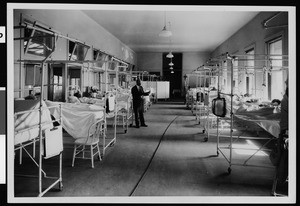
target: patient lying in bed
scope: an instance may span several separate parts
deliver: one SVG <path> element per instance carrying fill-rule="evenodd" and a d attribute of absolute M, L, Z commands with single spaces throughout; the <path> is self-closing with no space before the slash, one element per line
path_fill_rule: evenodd
<path fill-rule="evenodd" d="M 75 104 L 60 102 L 55 102 L 47 100 L 46 102 L 45 100 L 46 105 L 50 107 L 53 106 L 61 105 L 62 112 L 59 107 L 50 108 L 50 113 L 56 118 L 54 119 L 59 119 L 61 114 L 62 120 L 62 125 L 65 130 L 72 136 L 75 138 L 86 136 L 89 126 L 97 120 L 103 118 L 104 114 L 104 107 L 96 105 L 88 104 Z"/>

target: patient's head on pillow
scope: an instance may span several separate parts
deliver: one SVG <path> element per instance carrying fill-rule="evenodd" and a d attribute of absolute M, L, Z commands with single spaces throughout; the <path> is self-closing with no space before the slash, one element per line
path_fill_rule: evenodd
<path fill-rule="evenodd" d="M 36 96 L 32 95 L 34 94 L 30 94 L 23 99 L 28 100 L 36 100 L 37 99 Z"/>
<path fill-rule="evenodd" d="M 273 99 L 271 102 L 272 105 L 275 106 L 279 106 L 281 103 L 282 102 L 278 99 Z"/>
<path fill-rule="evenodd" d="M 79 99 L 75 96 L 69 96 L 68 98 L 68 102 L 71 103 L 80 103 Z"/>
<path fill-rule="evenodd" d="M 82 97 L 82 95 L 80 91 L 76 91 L 74 94 L 74 96 L 78 98 Z"/>

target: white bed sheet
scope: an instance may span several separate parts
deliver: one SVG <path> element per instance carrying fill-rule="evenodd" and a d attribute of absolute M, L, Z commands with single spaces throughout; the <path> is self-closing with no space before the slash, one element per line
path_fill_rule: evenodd
<path fill-rule="evenodd" d="M 29 141 L 30 141 L 38 137 L 39 137 L 39 127 L 30 129 L 25 131 L 21 131 L 21 130 L 30 128 L 39 124 L 39 110 L 32 112 L 19 115 L 18 114 L 15 120 L 15 134 L 14 143 L 15 145 Z M 15 100 L 14 103 L 14 113 L 30 110 L 38 109 L 40 105 L 40 100 Z M 51 119 L 50 112 L 47 108 L 43 109 L 42 112 L 42 130 L 48 129 L 49 128 L 53 128 L 53 124 Z M 42 101 L 42 107 L 46 107 L 46 105 L 44 101 Z"/>
<path fill-rule="evenodd" d="M 241 122 L 248 125 L 250 129 L 257 129 L 252 125 L 256 125 L 263 130 L 266 131 L 273 136 L 277 138 L 279 137 L 280 129 L 280 119 L 281 113 L 273 113 L 274 109 L 273 107 L 267 106 L 260 107 L 260 102 L 255 102 L 251 103 L 240 101 L 239 101 L 235 99 L 233 101 L 233 112 L 235 117 L 243 121 Z M 230 117 L 231 104 L 230 103 L 230 97 L 226 96 L 225 95 L 226 101 L 226 106 L 227 112 L 226 117 Z"/>
<path fill-rule="evenodd" d="M 260 110 L 244 112 L 237 112 L 234 116 L 242 120 L 247 121 L 254 123 L 264 130 L 271 134 L 273 136 L 277 138 L 279 137 L 280 129 L 280 113 L 272 113 L 272 107 L 271 109 L 267 108 L 263 108 Z"/>
<path fill-rule="evenodd" d="M 92 124 L 98 119 L 104 118 L 104 107 L 95 105 L 85 104 L 78 104 L 58 102 L 47 101 L 45 102 L 47 106 L 52 106 L 60 104 L 62 105 L 62 126 L 72 137 L 76 139 L 81 137 L 85 137 L 87 135 L 90 125 Z M 50 113 L 57 119 L 61 118 L 60 117 L 60 108 L 54 107 L 56 108 L 50 108 Z"/>

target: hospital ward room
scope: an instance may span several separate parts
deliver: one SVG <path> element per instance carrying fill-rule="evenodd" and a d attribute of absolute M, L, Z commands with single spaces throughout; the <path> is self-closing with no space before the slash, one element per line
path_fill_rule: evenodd
<path fill-rule="evenodd" d="M 229 6 L 225 9 L 213 6 L 194 6 L 178 7 L 170 5 L 127 7 L 123 5 L 63 5 L 47 4 L 33 5 L 8 4 L 8 30 L 12 35 L 10 52 L 13 58 L 8 61 L 8 90 L 7 187 L 7 201 L 14 203 L 202 203 L 291 203 L 296 201 L 296 129 L 295 124 L 296 82 L 295 45 L 295 8 L 291 7 L 239 7 Z"/>

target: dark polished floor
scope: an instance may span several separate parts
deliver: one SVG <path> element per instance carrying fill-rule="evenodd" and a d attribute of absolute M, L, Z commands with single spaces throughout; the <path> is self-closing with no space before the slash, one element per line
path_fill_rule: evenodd
<path fill-rule="evenodd" d="M 64 134 L 64 144 L 62 170 L 63 184 L 62 192 L 56 187 L 46 193 L 43 198 L 33 199 L 33 201 L 49 200 L 61 202 L 165 202 L 194 202 L 198 203 L 209 202 L 247 202 L 254 198 L 263 202 L 265 198 L 278 198 L 271 195 L 272 186 L 275 169 L 269 159 L 268 152 L 259 152 L 247 162 L 247 166 L 242 165 L 249 156 L 248 146 L 258 148 L 261 143 L 260 141 L 239 140 L 234 143 L 242 149 L 232 150 L 232 166 L 221 153 L 217 153 L 217 136 L 212 136 L 205 142 L 207 135 L 202 133 L 203 125 L 197 123 L 194 115 L 187 109 L 182 101 L 166 101 L 162 100 L 152 105 L 145 115 L 146 122 L 149 126 L 140 128 L 130 127 L 126 134 L 122 127 L 118 125 L 117 134 L 117 142 L 107 150 L 102 161 L 96 160 L 94 169 L 91 168 L 91 161 L 76 159 L 75 166 L 71 167 L 73 147 L 73 139 L 68 135 Z M 36 197 L 38 193 L 38 178 L 15 176 L 14 175 L 14 190 L 16 199 L 23 197 Z M 22 166 L 18 164 L 17 157 L 15 161 L 15 174 L 37 174 L 37 168 L 28 157 L 24 154 Z M 51 175 L 56 175 L 58 171 L 58 158 L 55 157 L 44 161 L 45 170 Z M 226 147 L 230 142 L 228 138 L 222 138 L 218 145 Z M 228 158 L 230 154 L 230 150 L 224 148 L 223 153 Z M 43 184 L 52 184 L 46 179 Z M 230 167 L 231 173 L 227 172 Z"/>

